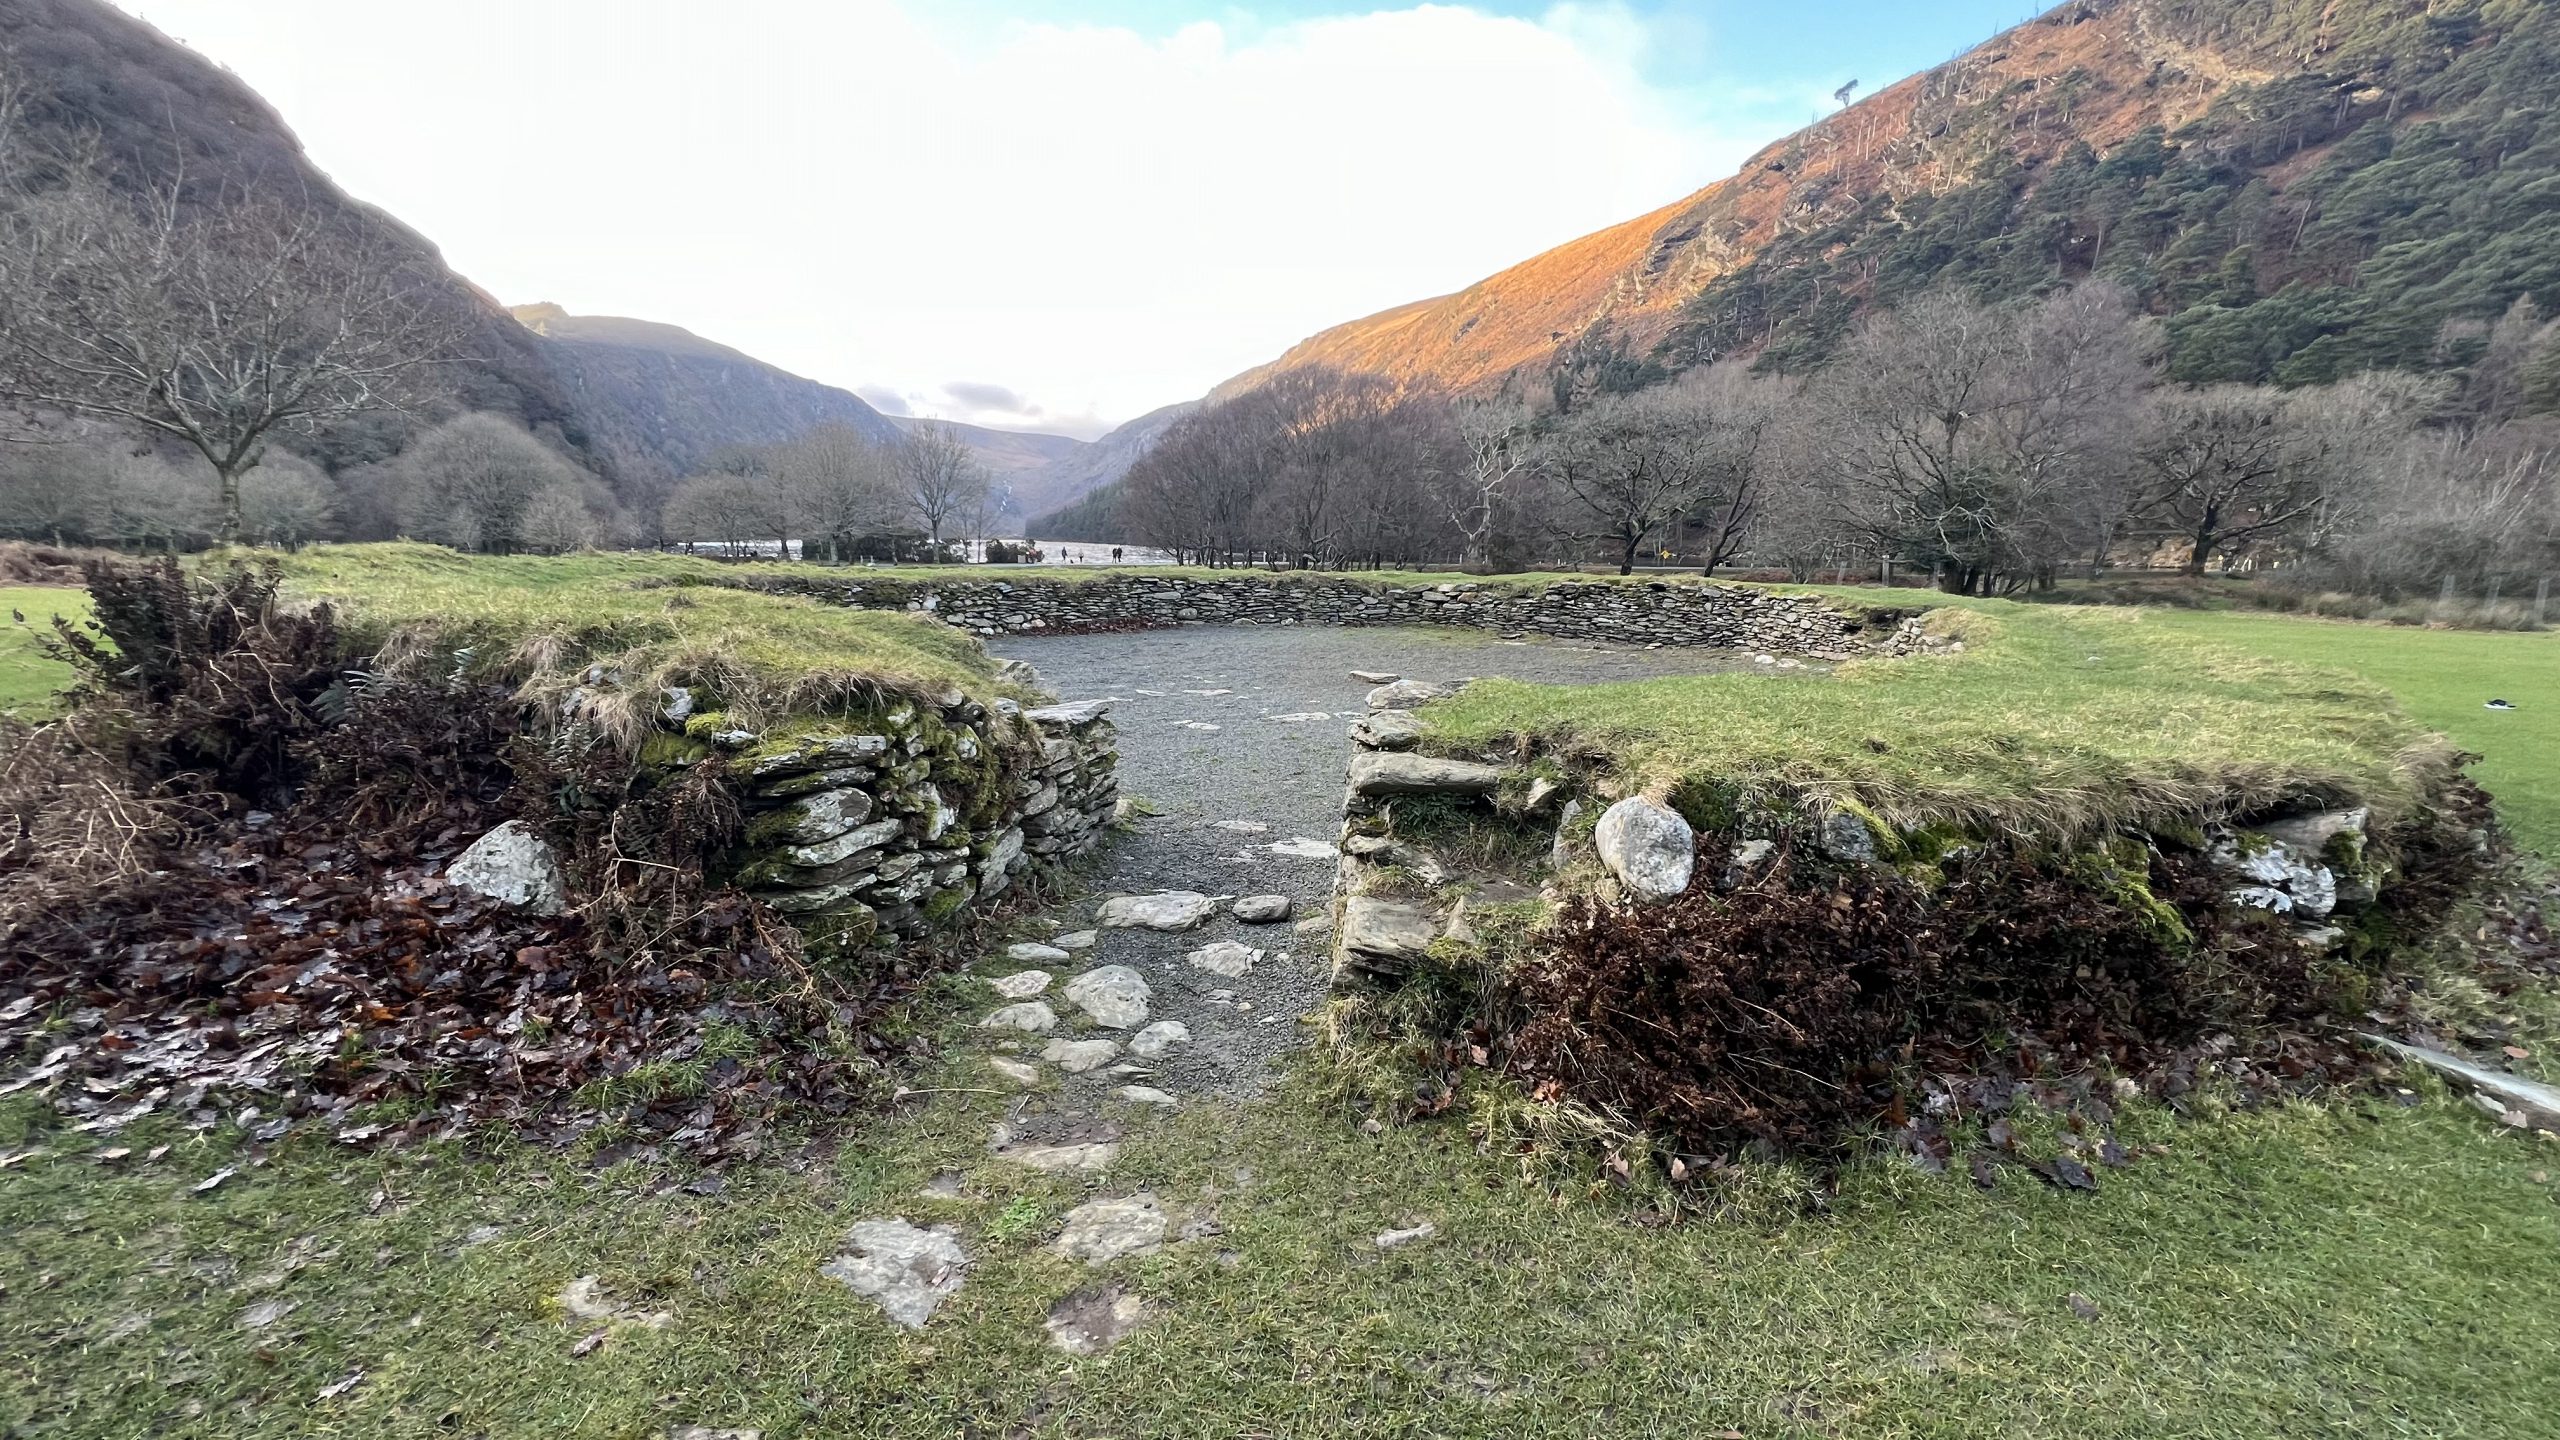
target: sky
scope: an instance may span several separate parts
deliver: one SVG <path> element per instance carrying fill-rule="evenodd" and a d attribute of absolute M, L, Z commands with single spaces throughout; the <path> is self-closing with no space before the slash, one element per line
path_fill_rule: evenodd
<path fill-rule="evenodd" d="M 1557 244 L 1674 202 L 1821 112 L 1847 80 L 1871 89 L 1942 60 L 2034 12 L 2023 0 L 1760 0 L 1605 0 L 1381 6 L 1356 0 L 1056 0 L 116 0 L 244 79 L 278 108 L 324 171 L 437 242 L 451 266 L 502 300 L 669 322 L 899 412 L 1091 438 L 1150 409 L 1191 398 L 1329 325 L 1456 289 Z"/>

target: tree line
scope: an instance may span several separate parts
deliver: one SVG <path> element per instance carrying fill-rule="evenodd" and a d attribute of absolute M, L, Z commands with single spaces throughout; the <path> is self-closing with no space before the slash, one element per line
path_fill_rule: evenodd
<path fill-rule="evenodd" d="M 1729 359 L 1632 391 L 1571 369 L 1534 397 L 1454 398 L 1333 371 L 1296 371 L 1184 419 L 1121 482 L 1117 519 L 1128 537 L 1204 562 L 1327 567 L 1455 562 L 1492 568 L 1588 562 L 1782 570 L 1800 578 L 1838 569 L 1981 594 L 2014 592 L 2125 562 L 2182 566 L 2188 573 L 2272 569 L 2380 595 L 2419 592 L 2444 580 L 2547 573 L 2560 563 L 2559 328 L 2522 296 L 2495 323 L 2449 323 L 2438 353 L 2473 357 L 2428 374 L 2376 371 L 2320 386 L 2182 385 L 2166 371 L 2163 328 L 2114 283 L 2092 280 L 2031 301 L 1993 304 L 1946 286 L 1856 323 L 1825 366 L 1807 376 L 1774 376 Z"/>

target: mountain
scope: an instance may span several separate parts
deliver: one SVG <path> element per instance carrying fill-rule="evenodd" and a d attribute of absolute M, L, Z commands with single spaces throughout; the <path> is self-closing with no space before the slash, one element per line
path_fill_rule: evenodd
<path fill-rule="evenodd" d="M 1231 395 L 1278 371 L 1323 365 L 1467 392 L 1577 380 L 1624 389 L 1706 360 L 1741 354 L 1782 369 L 1818 364 L 1863 310 L 1950 281 L 1990 296 L 2026 295 L 2095 274 L 2126 284 L 2168 326 L 2171 372 L 2181 379 L 2318 382 L 2369 367 L 2441 364 L 2523 292 L 2560 306 L 2560 113 L 2548 101 L 2560 64 L 2560 7 L 2547 0 L 2074 0 L 1759 151 L 1735 174 L 1655 212 L 1571 242 L 1446 297 L 1408 304 L 1322 332 L 1216 391 Z"/>
<path fill-rule="evenodd" d="M 662 478 L 684 474 L 725 448 L 779 442 L 826 423 L 843 423 L 883 442 L 900 434 L 888 418 L 850 392 L 801 377 L 673 325 L 630 318 L 577 316 L 546 302 L 512 307 L 513 318 L 544 341 L 544 352 L 600 449 L 623 471 Z"/>
<path fill-rule="evenodd" d="M 1017 497 L 1033 537 L 1099 541 L 1121 539 L 1113 512 L 1113 487 L 1168 428 L 1204 402 L 1190 401 L 1163 407 L 1121 425 L 1080 450 L 1016 482 Z"/>
<path fill-rule="evenodd" d="M 846 391 L 794 375 L 671 325 L 622 318 L 572 316 L 554 304 L 507 308 L 443 265 L 434 245 L 395 218 L 348 195 L 313 164 L 278 112 L 234 76 L 153 28 L 98 0 L 0 0 L 0 81 L 17 81 L 26 90 L 20 124 L 39 142 L 74 144 L 92 134 L 120 184 L 157 187 L 180 179 L 183 204 L 230 204 L 243 194 L 290 195 L 352 242 L 389 240 L 434 277 L 441 303 L 469 326 L 464 362 L 441 368 L 448 394 L 429 410 L 480 409 L 513 418 L 601 476 L 628 505 L 646 513 L 665 484 L 726 446 L 784 441 L 820 423 L 842 421 L 886 441 L 899 433 L 876 410 Z M 396 452 L 416 421 L 387 415 L 294 445 L 333 471 Z"/>
<path fill-rule="evenodd" d="M 1092 448 L 1092 443 L 1061 435 L 1005 430 L 929 418 L 891 415 L 886 418 L 903 433 L 937 423 L 953 432 L 987 470 L 996 486 L 1010 493 L 1003 515 L 1018 524 L 1059 504 L 1053 474 L 1073 474 L 1080 456 Z"/>
<path fill-rule="evenodd" d="M 180 178 L 182 203 L 217 206 L 244 191 L 294 195 L 339 233 L 384 241 L 419 258 L 440 281 L 440 303 L 468 326 L 470 363 L 447 369 L 451 404 L 510 416 L 594 468 L 606 468 L 539 340 L 512 322 L 492 299 L 443 266 L 433 245 L 392 217 L 345 194 L 313 164 L 276 111 L 238 79 L 153 28 L 97 0 L 0 0 L 0 70 L 23 91 L 19 124 L 38 145 L 78 144 L 89 136 L 121 182 L 156 187 Z M 405 438 L 405 426 L 395 424 L 349 428 L 299 446 L 332 467 L 383 457 Z"/>

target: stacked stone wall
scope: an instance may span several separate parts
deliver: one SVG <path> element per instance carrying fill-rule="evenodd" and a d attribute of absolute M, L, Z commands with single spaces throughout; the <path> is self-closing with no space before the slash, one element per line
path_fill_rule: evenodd
<path fill-rule="evenodd" d="M 1098 843 L 1117 803 L 1115 734 L 1103 701 L 1032 709 L 962 700 L 938 707 L 905 702 L 874 716 L 807 724 L 778 739 L 733 732 L 718 739 L 734 752 L 728 763 L 746 812 L 745 837 L 733 874 L 751 892 L 810 929 L 888 939 L 919 934 L 962 908 L 1004 893 L 1028 864 L 1077 856 Z"/>
<path fill-rule="evenodd" d="M 1560 581 L 1533 589 L 1487 581 L 1395 586 L 1324 575 L 1241 575 L 1231 578 L 1108 576 L 1078 581 L 955 580 L 948 582 L 867 580 L 852 572 L 844 578 L 753 574 L 741 582 L 761 590 L 801 594 L 859 607 L 927 612 L 980 635 L 1099 631 L 1199 624 L 1457 625 L 1502 633 L 1647 645 L 1731 648 L 1831 659 L 1914 648 L 1918 631 L 1902 624 L 1906 612 L 1850 613 L 1816 597 L 1710 583 Z"/>

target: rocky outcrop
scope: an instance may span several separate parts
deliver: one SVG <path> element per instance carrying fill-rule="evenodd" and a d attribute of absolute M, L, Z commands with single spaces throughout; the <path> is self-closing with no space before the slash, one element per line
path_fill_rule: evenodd
<path fill-rule="evenodd" d="M 1504 633 L 1651 645 L 1735 648 L 1833 660 L 1920 647 L 1919 631 L 1902 629 L 1900 613 L 1852 614 L 1816 597 L 1714 583 L 1563 581 L 1531 588 L 1491 581 L 1401 587 L 1327 575 L 1258 574 L 1212 579 L 1104 575 L 1087 579 L 961 580 L 925 583 L 827 576 L 740 574 L 737 584 L 868 608 L 925 611 L 978 634 L 1093 631 L 1203 624 L 1455 625 Z"/>
<path fill-rule="evenodd" d="M 762 737 L 720 730 L 717 715 L 693 721 L 736 747 L 727 768 L 741 791 L 746 825 L 733 876 L 760 898 L 814 931 L 866 933 L 876 939 L 916 934 L 968 904 L 1004 893 L 1026 865 L 1080 855 L 1099 840 L 1117 799 L 1115 734 L 1102 702 L 1030 710 L 960 698 L 936 707 L 909 700 L 872 715 L 799 721 L 786 735 Z"/>

